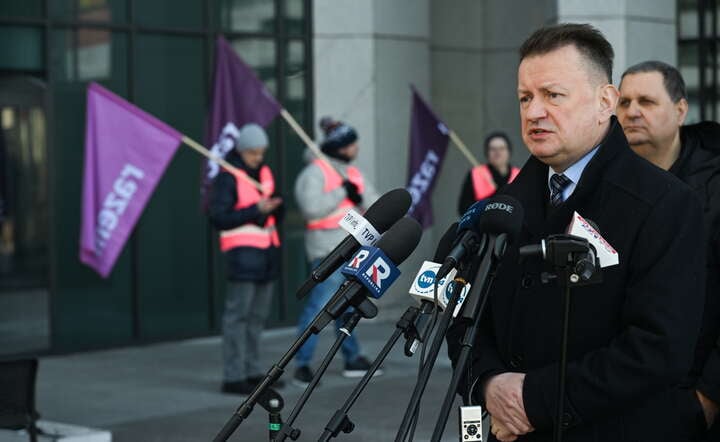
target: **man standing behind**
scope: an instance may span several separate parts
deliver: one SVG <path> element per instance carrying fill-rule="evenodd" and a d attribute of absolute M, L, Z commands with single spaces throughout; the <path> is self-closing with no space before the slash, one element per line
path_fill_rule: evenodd
<path fill-rule="evenodd" d="M 357 132 L 347 124 L 325 117 L 319 123 L 326 136 L 320 147 L 332 165 L 319 159 L 308 158 L 310 163 L 300 172 L 295 184 L 295 197 L 306 221 L 305 243 L 307 255 L 313 269 L 348 235 L 338 224 L 347 212 L 353 208 L 361 212 L 372 204 L 378 197 L 372 185 L 364 177 L 358 168 L 351 164 L 358 155 Z M 298 321 L 298 333 L 302 333 L 328 301 L 345 279 L 339 269 L 323 282 L 314 287 L 309 294 Z M 346 377 L 362 377 L 370 366 L 366 358 L 360 355 L 360 347 L 357 339 L 353 334 L 344 339 L 341 351 L 346 363 L 343 373 Z M 313 374 L 310 365 L 317 342 L 317 335 L 312 334 L 296 355 L 296 369 L 293 382 L 304 387 L 311 381 Z M 335 322 L 338 329 L 344 322 L 345 318 L 341 317 Z"/>
<path fill-rule="evenodd" d="M 223 341 L 224 380 L 222 386 L 224 393 L 250 394 L 263 377 L 259 347 L 261 332 L 269 315 L 273 292 L 273 281 L 278 275 L 278 249 L 280 242 L 276 227 L 282 215 L 282 200 L 275 191 L 275 182 L 269 167 L 262 162 L 268 145 L 268 138 L 264 130 L 258 124 L 249 124 L 242 127 L 237 136 L 235 149 L 229 152 L 225 159 L 240 170 L 240 174 L 251 177 L 262 185 L 262 192 L 242 176 L 235 176 L 225 169 L 213 180 L 209 210 L 211 222 L 220 232 L 220 248 L 225 253 L 227 268 L 227 289 L 222 323 Z M 280 387 L 282 381 L 276 381 L 275 386 Z"/>
<path fill-rule="evenodd" d="M 720 350 L 717 343 L 720 331 L 720 240 L 720 124 L 709 121 L 687 126 L 682 126 L 688 111 L 685 83 L 679 71 L 674 67 L 659 61 L 646 61 L 628 68 L 622 75 L 620 86 L 620 97 L 617 114 L 631 148 L 638 154 L 662 169 L 668 170 L 693 188 L 703 203 L 706 234 L 707 270 L 705 308 L 700 337 L 695 348 L 695 359 L 689 374 L 682 384 L 673 402 L 686 404 L 690 410 L 697 410 L 698 401 L 702 406 L 704 419 L 700 420 L 692 414 L 678 412 L 677 419 L 691 418 L 683 424 L 697 429 L 697 438 L 716 421 L 720 401 Z M 720 428 L 713 428 L 713 432 L 718 432 Z"/>
<path fill-rule="evenodd" d="M 471 363 L 471 399 L 483 402 L 492 417 L 490 440 L 552 441 L 553 428 L 560 425 L 566 442 L 611 441 L 651 442 L 686 439 L 676 436 L 682 429 L 667 427 L 667 417 L 677 409 L 646 412 L 646 405 L 671 392 L 689 368 L 701 313 L 704 284 L 704 255 L 697 245 L 702 239 L 701 205 L 687 186 L 633 153 L 614 114 L 619 93 L 611 83 L 613 49 L 601 33 L 590 25 L 562 24 L 539 29 L 522 44 L 518 72 L 518 94 L 523 140 L 532 154 L 516 179 L 502 191 L 518 199 L 525 211 L 524 228 L 513 246 L 507 250 L 498 270 Z M 619 254 L 619 264 L 602 269 L 603 283 L 573 288 L 569 319 L 568 360 L 562 422 L 556 422 L 558 365 L 562 318 L 562 299 L 557 282 L 542 276 L 549 268 L 540 258 L 519 260 L 518 245 L 537 244 L 549 235 L 565 232 L 575 212 L 596 223 L 603 236 Z"/>

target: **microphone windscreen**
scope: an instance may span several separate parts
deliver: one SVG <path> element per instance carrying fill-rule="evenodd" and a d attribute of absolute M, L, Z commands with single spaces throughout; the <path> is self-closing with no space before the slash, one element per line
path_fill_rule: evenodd
<path fill-rule="evenodd" d="M 436 249 L 435 256 L 434 254 L 433 262 L 442 263 L 451 250 L 455 240 L 457 236 L 458 227 L 458 223 L 456 222 L 450 226 L 441 238 Z"/>
<path fill-rule="evenodd" d="M 382 250 L 387 256 L 396 266 L 400 264 L 412 253 L 419 243 L 422 233 L 422 228 L 418 222 L 413 218 L 403 217 L 390 227 L 377 243 L 376 247 Z"/>
<path fill-rule="evenodd" d="M 524 213 L 523 208 L 518 200 L 508 195 L 497 195 L 488 199 L 481 218 L 478 225 L 478 231 L 483 233 L 498 234 L 506 233 L 508 237 L 508 241 L 512 242 L 517 238 L 522 228 Z"/>
<path fill-rule="evenodd" d="M 390 191 L 379 197 L 377 201 L 368 208 L 364 215 L 365 218 L 378 232 L 383 233 L 389 229 L 392 225 L 406 214 L 410 207 L 412 200 L 410 194 L 404 188 L 399 188 Z"/>
<path fill-rule="evenodd" d="M 475 229 L 478 222 L 483 213 L 483 211 L 487 201 L 487 199 L 483 199 L 472 204 L 461 217 L 458 223 L 457 232 L 473 229 Z"/>

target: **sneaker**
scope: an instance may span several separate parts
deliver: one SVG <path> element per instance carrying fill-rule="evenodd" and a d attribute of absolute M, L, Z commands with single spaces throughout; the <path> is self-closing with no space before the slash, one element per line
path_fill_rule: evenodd
<path fill-rule="evenodd" d="M 253 385 L 253 388 L 257 387 L 265 378 L 265 376 L 259 375 L 257 376 L 252 376 L 247 378 L 247 382 Z M 284 380 L 278 379 L 271 386 L 271 388 L 283 388 L 285 384 Z"/>
<path fill-rule="evenodd" d="M 223 393 L 243 395 L 248 395 L 254 391 L 255 385 L 243 380 L 244 381 L 227 382 L 223 382 L 221 389 Z"/>
<path fill-rule="evenodd" d="M 314 376 L 313 372 L 309 366 L 301 366 L 296 369 L 293 379 L 293 383 L 301 387 L 307 387 L 312 380 Z"/>
<path fill-rule="evenodd" d="M 353 378 L 363 377 L 370 368 L 372 364 L 363 356 L 358 356 L 354 361 L 350 362 L 346 362 L 344 370 L 342 374 L 344 377 Z M 378 376 L 383 374 L 382 368 L 378 368 L 372 376 Z"/>

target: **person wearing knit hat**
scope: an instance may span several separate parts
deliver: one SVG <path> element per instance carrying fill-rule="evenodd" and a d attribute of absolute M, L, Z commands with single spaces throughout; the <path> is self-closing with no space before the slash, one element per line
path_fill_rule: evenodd
<path fill-rule="evenodd" d="M 357 131 L 347 124 L 325 116 L 319 122 L 325 136 L 319 145 L 328 162 L 313 157 L 299 175 L 295 184 L 295 198 L 306 221 L 305 243 L 307 256 L 313 269 L 345 238 L 346 232 L 337 224 L 351 208 L 362 213 L 378 198 L 377 193 L 358 168 L 352 164 L 359 152 Z M 309 293 L 298 321 L 298 332 L 302 333 L 328 301 L 345 279 L 339 270 L 317 286 Z M 341 348 L 345 363 L 343 375 L 347 377 L 362 377 L 371 365 L 361 353 L 357 337 L 353 334 L 345 339 Z M 314 376 L 310 366 L 317 340 L 317 335 L 312 335 L 296 354 L 296 370 L 292 382 L 305 387 Z M 342 326 L 345 318 L 341 318 L 335 323 L 338 328 Z"/>
<path fill-rule="evenodd" d="M 209 205 L 209 220 L 220 233 L 220 247 L 226 258 L 227 289 L 222 322 L 224 371 L 221 392 L 235 394 L 250 394 L 262 379 L 264 373 L 260 355 L 260 336 L 271 309 L 274 281 L 279 273 L 279 253 L 280 239 L 277 232 L 277 226 L 283 219 L 283 200 L 276 191 L 272 172 L 264 162 L 264 156 L 269 144 L 268 137 L 262 126 L 252 123 L 242 127 L 236 135 L 235 148 L 226 155 L 225 160 L 262 185 L 262 192 L 247 180 L 225 170 L 218 174 L 212 183 Z M 282 382 L 278 381 L 273 386 L 280 387 Z"/>

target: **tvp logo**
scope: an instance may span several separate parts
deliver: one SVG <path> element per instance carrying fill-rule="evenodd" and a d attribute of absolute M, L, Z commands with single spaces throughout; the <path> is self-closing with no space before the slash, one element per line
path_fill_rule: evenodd
<path fill-rule="evenodd" d="M 362 283 L 368 290 L 373 298 L 380 298 L 384 293 L 400 274 L 400 272 L 394 264 L 380 249 L 363 245 L 342 269 L 342 273 Z"/>

